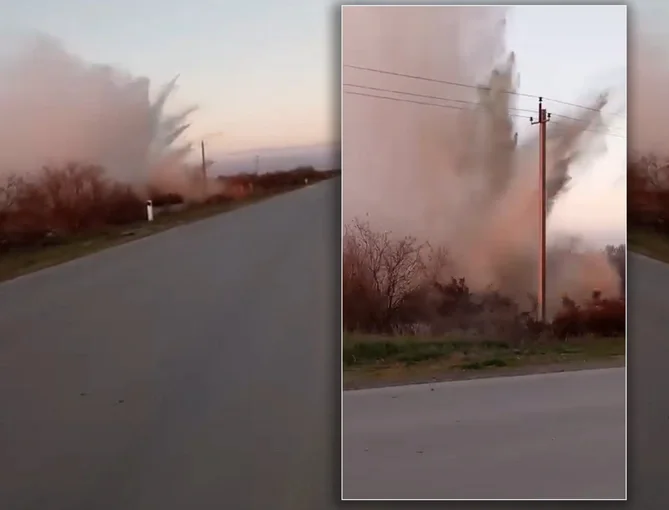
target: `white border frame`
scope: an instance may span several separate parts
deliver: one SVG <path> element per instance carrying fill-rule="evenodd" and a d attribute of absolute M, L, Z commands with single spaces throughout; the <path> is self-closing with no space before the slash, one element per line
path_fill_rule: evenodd
<path fill-rule="evenodd" d="M 346 171 L 344 167 L 344 125 L 343 121 L 344 109 L 344 93 L 343 89 L 344 63 L 344 27 L 343 10 L 347 7 L 495 7 L 514 7 L 531 4 L 402 4 L 370 3 L 372 4 L 340 4 L 340 139 L 341 169 L 340 216 L 341 225 L 340 240 L 340 356 L 339 364 L 340 378 L 340 498 L 341 502 L 367 501 L 518 501 L 628 501 L 629 497 L 628 493 L 629 479 L 628 467 L 629 459 L 628 434 L 628 377 L 629 355 L 628 330 L 628 306 L 627 302 L 628 288 L 628 232 L 627 221 L 625 225 L 625 356 L 625 499 L 366 499 L 344 498 L 344 381 L 343 358 L 343 294 L 341 290 L 343 286 L 343 238 L 345 226 L 344 221 L 344 181 Z M 629 26 L 628 5 L 623 3 L 612 3 L 610 4 L 590 4 L 600 6 L 619 6 L 625 8 L 626 25 L 628 29 L 625 34 L 627 47 L 629 43 Z M 627 108 L 628 90 L 625 86 L 625 102 L 626 118 Z M 628 63 L 628 53 L 625 53 L 625 67 L 627 72 L 629 68 Z M 624 185 L 627 196 L 627 179 L 625 174 Z M 587 4 L 563 4 L 572 6 L 589 5 Z M 626 120 L 627 137 L 629 128 Z M 627 214 L 627 202 L 624 210 Z"/>

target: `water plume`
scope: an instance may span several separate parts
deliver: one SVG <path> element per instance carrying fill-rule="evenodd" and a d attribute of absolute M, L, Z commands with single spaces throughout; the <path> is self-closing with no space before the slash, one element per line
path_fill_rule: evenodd
<path fill-rule="evenodd" d="M 103 166 L 110 178 L 142 188 L 149 184 L 168 191 L 190 194 L 193 183 L 185 171 L 184 159 L 190 150 L 190 144 L 180 141 L 189 127 L 188 118 L 196 107 L 191 107 L 172 115 L 165 115 L 166 106 L 176 87 L 176 77 L 162 88 L 153 102 L 150 98 L 148 77 L 136 77 L 110 66 L 88 63 L 70 53 L 55 39 L 41 35 L 23 42 L 19 50 L 0 56 L 0 116 L 3 120 L 0 130 L 0 176 L 10 174 L 27 175 L 47 165 L 59 166 L 69 162 L 89 163 Z"/>
<path fill-rule="evenodd" d="M 537 287 L 538 265 L 538 137 L 519 141 L 514 122 L 517 95 L 507 93 L 518 90 L 515 55 L 505 49 L 506 8 L 453 7 L 446 9 L 410 7 L 345 8 L 343 15 L 343 63 L 364 66 L 467 84 L 482 84 L 477 88 L 464 88 L 344 67 L 343 83 L 452 98 L 461 103 L 442 103 L 459 109 L 433 107 L 344 93 L 343 104 L 344 222 L 357 217 L 368 220 L 373 227 L 400 236 L 410 235 L 448 249 L 452 262 L 450 274 L 464 277 L 474 290 L 494 288 L 526 303 Z M 607 91 L 596 95 L 586 106 L 592 108 L 572 120 L 554 118 L 547 128 L 547 178 L 548 212 L 569 186 L 574 162 L 594 155 L 597 132 L 603 123 L 600 112 L 608 103 Z M 551 251 L 547 266 L 547 308 L 550 313 L 557 308 L 564 293 L 578 300 L 589 297 L 595 288 L 611 298 L 619 295 L 619 276 L 602 253 L 586 253 L 561 246 Z M 397 98 L 402 96 L 380 92 L 376 94 Z M 360 91 L 348 86 L 344 91 Z"/>

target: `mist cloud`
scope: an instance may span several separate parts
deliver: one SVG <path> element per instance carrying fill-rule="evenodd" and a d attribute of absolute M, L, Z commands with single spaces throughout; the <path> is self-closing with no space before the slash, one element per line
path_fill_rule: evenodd
<path fill-rule="evenodd" d="M 43 35 L 23 39 L 21 44 L 0 56 L 0 150 L 0 176 L 11 174 L 28 175 L 47 165 L 60 165 L 73 162 L 101 165 L 114 180 L 140 185 L 155 182 L 178 188 L 187 185 L 182 163 L 190 145 L 178 142 L 188 127 L 187 119 L 194 107 L 170 116 L 165 115 L 164 108 L 175 86 L 176 79 L 165 86 L 153 102 L 149 97 L 149 78 L 133 76 L 112 66 L 89 63 L 67 51 L 56 39 Z"/>
<path fill-rule="evenodd" d="M 535 293 L 538 273 L 538 141 L 535 137 L 519 143 L 512 123 L 516 96 L 503 92 L 519 87 L 514 54 L 505 47 L 506 8 L 455 7 L 451 8 L 387 7 L 344 9 L 343 63 L 386 69 L 419 76 L 433 77 L 460 83 L 485 85 L 487 90 L 447 86 L 345 68 L 344 82 L 451 98 L 476 104 L 475 111 L 453 110 L 344 94 L 343 139 L 344 221 L 359 217 L 370 221 L 374 228 L 391 231 L 398 236 L 411 235 L 449 249 L 453 262 L 451 272 L 466 278 L 472 289 L 494 288 L 522 300 Z M 602 148 L 593 129 L 604 123 L 599 111 L 608 104 L 608 91 L 598 91 L 587 106 L 592 107 L 575 120 L 553 119 L 549 125 L 547 148 L 549 208 L 568 188 L 572 164 Z M 585 253 L 560 247 L 552 250 L 548 263 L 547 308 L 554 311 L 564 293 L 578 300 L 590 296 L 594 288 L 611 297 L 619 294 L 619 276 L 602 253 Z"/>

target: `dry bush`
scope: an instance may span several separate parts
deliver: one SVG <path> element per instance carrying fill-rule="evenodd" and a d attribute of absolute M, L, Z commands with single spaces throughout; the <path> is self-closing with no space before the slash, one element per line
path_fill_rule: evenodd
<path fill-rule="evenodd" d="M 669 231 L 669 163 L 659 160 L 653 156 L 631 156 L 628 161 L 627 177 L 628 213 L 628 222 L 633 225 L 652 227 L 665 231 Z"/>
<path fill-rule="evenodd" d="M 135 193 L 131 187 L 115 183 L 110 183 L 106 193 L 100 203 L 98 208 L 92 208 L 92 212 L 97 211 L 99 215 L 98 220 L 90 224 L 101 226 L 106 225 L 119 226 L 146 220 L 146 211 L 144 201 Z"/>
<path fill-rule="evenodd" d="M 563 297 L 563 306 L 552 322 L 552 331 L 554 335 L 560 338 L 589 334 L 607 337 L 624 335 L 626 326 L 626 307 L 624 299 L 601 299 L 599 292 L 594 292 L 592 298 L 587 302 L 580 306 L 567 297 Z"/>
<path fill-rule="evenodd" d="M 390 233 L 375 233 L 368 224 L 356 220 L 345 228 L 343 243 L 343 314 L 344 328 L 350 331 L 407 333 L 419 330 L 433 334 L 442 334 L 456 331 L 510 337 L 526 336 L 539 332 L 529 315 L 520 311 L 517 303 L 495 291 L 473 294 L 462 277 L 442 281 L 442 275 L 447 271 L 449 264 L 448 253 L 442 248 L 435 249 L 427 244 L 419 244 L 414 238 L 393 239 Z"/>
<path fill-rule="evenodd" d="M 464 278 L 451 277 L 447 283 L 442 283 L 436 280 L 428 280 L 425 286 L 416 293 L 411 309 L 405 308 L 405 321 L 409 323 L 416 320 L 430 324 L 431 335 L 440 335 L 454 333 L 465 334 L 469 337 L 475 337 L 483 339 L 490 338 L 512 342 L 537 337 L 546 329 L 536 321 L 534 313 L 523 311 L 517 302 L 493 289 L 482 292 L 471 292 Z"/>
<path fill-rule="evenodd" d="M 0 184 L 0 233 L 4 232 L 9 226 L 12 216 L 13 211 L 15 210 L 16 204 L 24 185 L 24 181 L 18 177 L 12 175 L 7 178 L 5 182 Z"/>
<path fill-rule="evenodd" d="M 230 176 L 221 177 L 220 179 L 228 183 L 229 186 L 247 189 L 251 189 L 256 192 L 271 192 L 294 189 L 305 185 L 305 180 L 309 183 L 315 183 L 332 177 L 337 175 L 338 171 L 321 171 L 317 170 L 312 167 L 299 167 L 292 170 L 261 173 L 242 173 Z"/>
<path fill-rule="evenodd" d="M 208 196 L 204 203 L 210 205 L 218 204 L 219 205 L 234 202 L 235 200 L 239 200 L 244 198 L 243 196 L 235 197 L 225 193 L 218 193 Z"/>
<path fill-rule="evenodd" d="M 165 193 L 158 190 L 150 189 L 148 197 L 151 200 L 154 207 L 159 207 L 179 205 L 183 204 L 185 200 L 183 196 L 177 193 Z"/>
<path fill-rule="evenodd" d="M 142 219 L 145 215 L 144 202 L 127 186 L 112 182 L 105 178 L 103 169 L 93 165 L 81 165 L 72 163 L 61 168 L 46 167 L 32 178 L 20 179 L 13 177 L 7 180 L 0 198 L 0 236 L 6 244 L 28 244 L 49 235 L 59 237 L 91 231 L 110 225 L 121 225 Z"/>
<path fill-rule="evenodd" d="M 352 225 L 346 226 L 343 241 L 343 275 L 344 323 L 347 330 L 369 330 L 379 332 L 389 332 L 395 326 L 406 299 L 423 284 L 427 265 L 424 256 L 424 246 L 418 244 L 414 238 L 392 239 L 389 233 L 376 233 L 365 223 L 356 220 Z"/>
<path fill-rule="evenodd" d="M 531 307 L 523 312 L 519 303 L 493 289 L 483 292 L 471 292 L 464 279 L 452 277 L 444 282 L 441 278 L 449 266 L 445 250 L 434 250 L 428 245 L 421 245 L 411 238 L 396 240 L 388 233 L 376 233 L 365 223 L 356 221 L 346 227 L 343 239 L 343 321 L 345 330 L 373 333 L 425 334 L 438 335 L 457 332 L 477 337 L 515 342 L 521 342 L 548 334 L 562 338 L 579 335 L 592 334 L 602 336 L 623 335 L 625 331 L 625 300 L 602 300 L 598 294 L 581 307 L 568 298 L 563 299 L 563 307 L 551 324 L 543 324 L 536 320 L 536 300 L 530 302 Z M 624 255 L 624 247 L 613 251 L 616 256 Z"/>
<path fill-rule="evenodd" d="M 382 300 L 380 295 L 374 291 L 371 277 L 364 264 L 364 254 L 355 239 L 348 232 L 344 235 L 343 243 L 342 282 L 343 316 L 343 323 L 346 330 L 376 331 L 382 328 L 380 323 L 381 319 Z"/>
<path fill-rule="evenodd" d="M 606 245 L 605 252 L 608 259 L 613 267 L 614 267 L 620 278 L 620 295 L 624 297 L 626 290 L 626 244 L 621 244 L 616 246 L 612 245 Z"/>
<path fill-rule="evenodd" d="M 270 190 L 299 187 L 304 185 L 306 180 L 311 183 L 319 181 L 329 177 L 327 174 L 318 171 L 308 165 L 307 167 L 298 167 L 293 170 L 272 172 L 254 175 L 254 186 L 258 189 Z"/>

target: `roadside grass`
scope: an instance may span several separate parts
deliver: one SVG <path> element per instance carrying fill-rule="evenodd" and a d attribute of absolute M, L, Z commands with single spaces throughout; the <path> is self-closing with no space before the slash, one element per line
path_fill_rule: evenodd
<path fill-rule="evenodd" d="M 629 250 L 661 261 L 669 263 L 669 236 L 665 236 L 655 231 L 636 227 L 630 227 L 628 234 L 627 245 Z"/>
<path fill-rule="evenodd" d="M 277 192 L 260 194 L 243 199 L 222 203 L 199 205 L 176 211 L 157 215 L 153 222 L 144 221 L 119 227 L 110 227 L 94 234 L 75 236 L 59 240 L 53 244 L 21 249 L 13 249 L 5 253 L 0 253 L 0 282 L 5 281 L 36 271 L 59 264 L 115 246 L 150 236 L 178 226 L 190 223 L 244 207 L 296 189 L 291 188 Z"/>
<path fill-rule="evenodd" d="M 532 372 L 551 366 L 569 370 L 569 365 L 598 364 L 617 366 L 624 365 L 625 349 L 625 338 L 577 337 L 564 340 L 549 339 L 513 343 L 493 340 L 450 336 L 441 337 L 391 336 L 344 333 L 343 345 L 344 389 L 350 389 L 370 386 L 439 380 L 450 380 L 495 374 Z"/>

